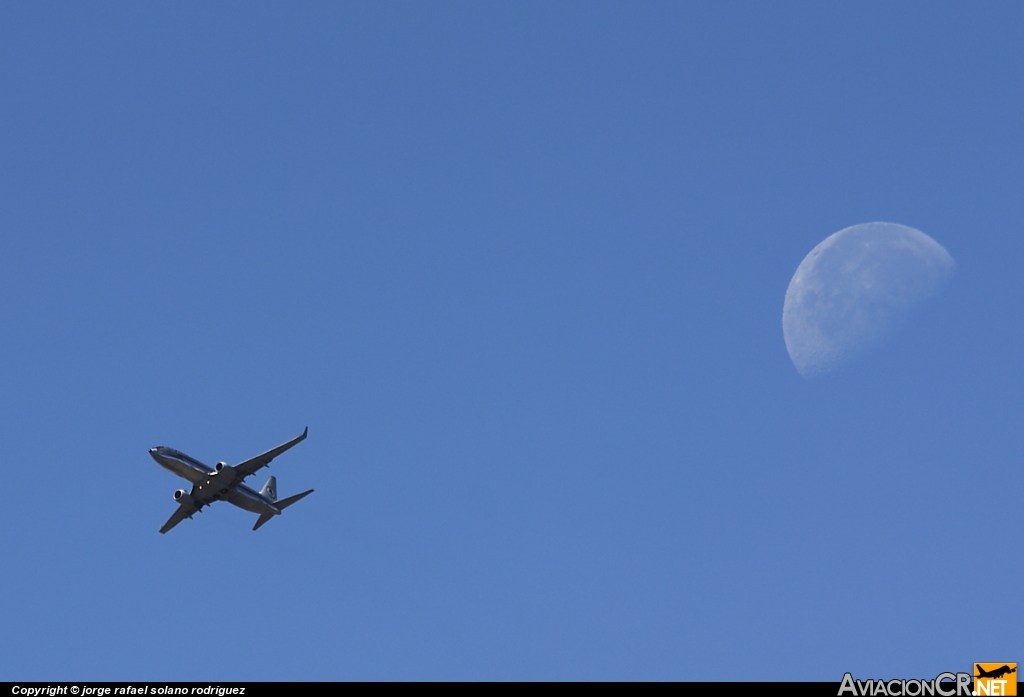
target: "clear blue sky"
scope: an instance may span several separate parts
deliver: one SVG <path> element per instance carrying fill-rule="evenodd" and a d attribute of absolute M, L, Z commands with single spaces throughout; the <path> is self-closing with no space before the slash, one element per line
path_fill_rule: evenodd
<path fill-rule="evenodd" d="M 1024 5 L 1017 3 L 583 3 L 7 3 L 0 7 L 0 391 L 3 504 L 0 508 L 0 679 L 243 680 L 433 679 L 812 679 L 926 677 L 981 661 L 1024 661 L 1021 540 L 1024 260 Z M 817 380 L 801 379 L 787 356 L 780 319 L 787 282 L 806 253 L 833 231 L 876 219 L 916 227 L 944 246 L 958 262 L 955 279 L 880 350 Z M 309 439 L 273 464 L 282 497 L 314 486 L 317 492 L 254 534 L 255 516 L 221 503 L 161 537 L 180 480 L 149 459 L 150 446 L 172 445 L 207 463 L 242 460 L 295 436 L 308 424 Z"/>

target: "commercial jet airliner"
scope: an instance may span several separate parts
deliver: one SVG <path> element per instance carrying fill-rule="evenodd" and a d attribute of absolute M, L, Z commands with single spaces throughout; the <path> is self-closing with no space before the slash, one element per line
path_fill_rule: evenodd
<path fill-rule="evenodd" d="M 300 436 L 263 454 L 234 466 L 221 461 L 212 468 L 173 448 L 158 446 L 150 449 L 150 454 L 157 463 L 174 473 L 192 482 L 191 493 L 179 488 L 173 496 L 179 507 L 160 530 L 161 534 L 168 532 L 185 518 L 189 518 L 204 507 L 218 500 L 225 500 L 241 508 L 260 514 L 253 531 L 259 528 L 276 515 L 280 515 L 283 510 L 311 493 L 312 489 L 282 500 L 277 500 L 276 478 L 272 475 L 258 493 L 242 483 L 245 478 L 266 466 L 276 457 L 305 439 L 308 431 L 308 426 Z"/>

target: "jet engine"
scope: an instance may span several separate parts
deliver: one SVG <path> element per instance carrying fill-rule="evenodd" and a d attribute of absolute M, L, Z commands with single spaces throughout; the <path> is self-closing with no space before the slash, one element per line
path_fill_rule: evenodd
<path fill-rule="evenodd" d="M 214 483 L 222 488 L 221 494 L 226 493 L 226 488 L 232 487 L 239 479 L 237 471 L 225 462 L 218 462 L 212 475 L 210 483 Z"/>
<path fill-rule="evenodd" d="M 191 494 L 183 489 L 180 489 L 175 491 L 173 496 L 176 503 L 197 506 Z"/>

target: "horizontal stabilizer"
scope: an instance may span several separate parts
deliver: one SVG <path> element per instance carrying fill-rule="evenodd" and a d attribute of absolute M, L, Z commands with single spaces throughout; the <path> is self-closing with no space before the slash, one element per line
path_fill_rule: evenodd
<path fill-rule="evenodd" d="M 311 489 L 301 493 L 273 503 L 278 512 L 283 510 L 313 492 L 315 490 Z M 253 529 L 254 531 L 258 529 L 267 522 L 275 515 L 280 514 L 271 511 L 261 514 Z"/>
<path fill-rule="evenodd" d="M 301 493 L 276 502 L 274 504 L 279 510 L 283 510 L 289 506 L 295 503 L 310 494 L 313 493 L 314 489 L 309 490 Z"/>
<path fill-rule="evenodd" d="M 272 518 L 276 514 L 272 512 L 262 513 L 261 515 L 253 528 L 254 531 L 258 529 Z"/>

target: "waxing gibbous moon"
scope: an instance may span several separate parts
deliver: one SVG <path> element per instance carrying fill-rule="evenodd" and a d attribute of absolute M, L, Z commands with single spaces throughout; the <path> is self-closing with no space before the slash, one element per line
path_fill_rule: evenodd
<path fill-rule="evenodd" d="M 911 307 L 938 292 L 955 267 L 953 259 L 942 246 L 920 231 L 900 224 L 876 222 L 852 226 L 831 235 L 815 247 L 802 261 L 791 280 L 786 293 L 783 311 L 783 328 L 786 347 L 798 372 L 806 378 L 827 372 L 877 344 Z"/>

